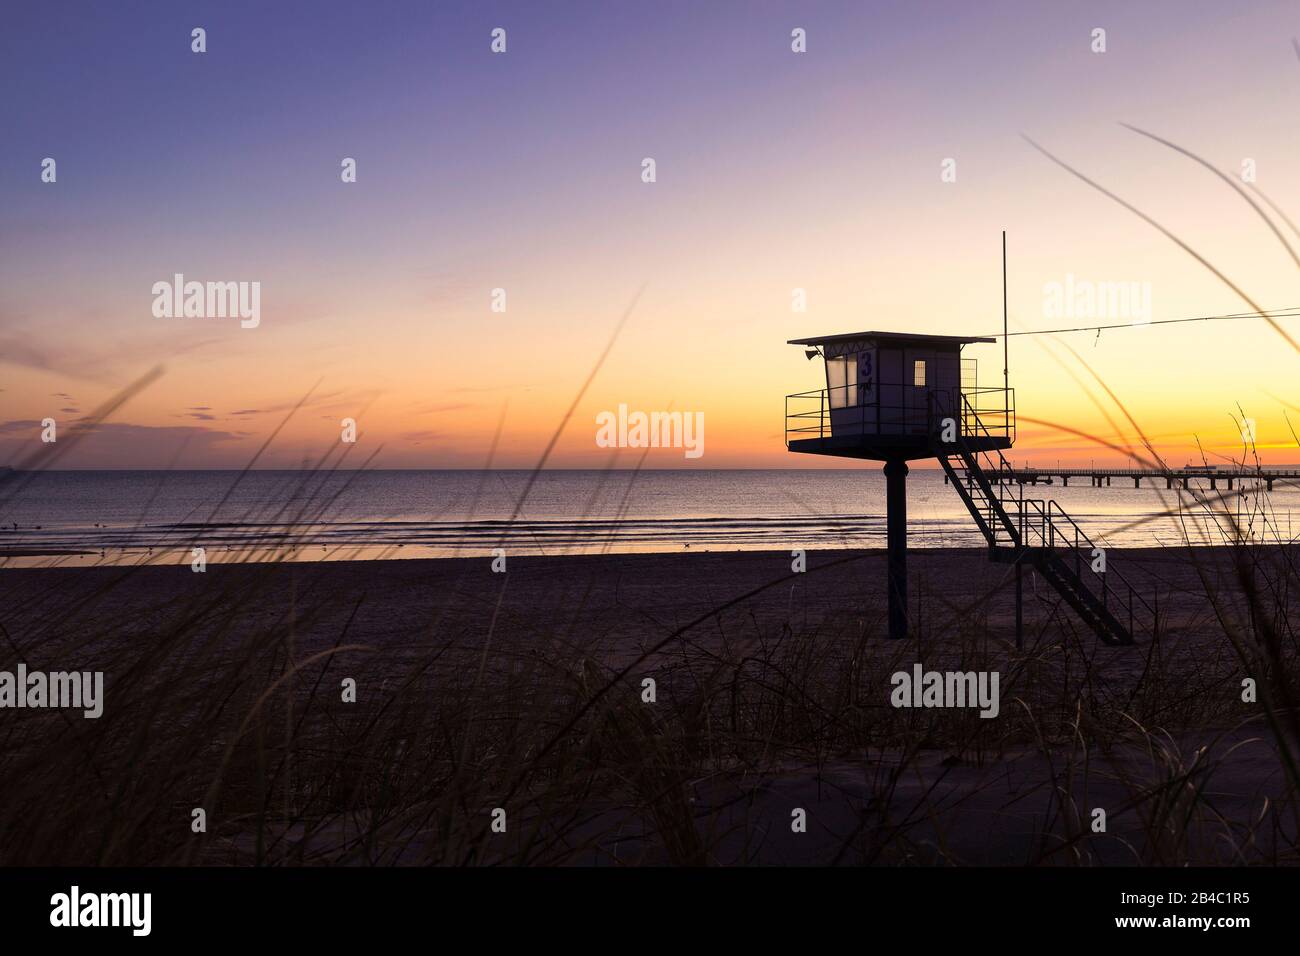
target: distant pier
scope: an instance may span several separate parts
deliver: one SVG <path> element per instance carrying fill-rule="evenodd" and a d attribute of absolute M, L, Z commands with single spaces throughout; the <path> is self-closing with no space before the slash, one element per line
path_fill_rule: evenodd
<path fill-rule="evenodd" d="M 1003 482 L 1034 485 L 1060 483 L 1067 488 L 1072 480 L 1088 479 L 1093 487 L 1111 486 L 1113 480 L 1132 480 L 1134 488 L 1140 488 L 1143 479 L 1157 483 L 1163 481 L 1167 490 L 1177 487 L 1190 488 L 1192 481 L 1207 482 L 1210 489 L 1217 489 L 1220 483 L 1225 483 L 1228 490 L 1245 483 L 1264 484 L 1269 492 L 1273 490 L 1274 482 L 1300 478 L 1300 469 L 1282 469 L 1230 470 L 1214 468 L 1147 469 L 1099 468 L 1046 468 L 1027 467 L 1006 469 L 988 475 Z"/>

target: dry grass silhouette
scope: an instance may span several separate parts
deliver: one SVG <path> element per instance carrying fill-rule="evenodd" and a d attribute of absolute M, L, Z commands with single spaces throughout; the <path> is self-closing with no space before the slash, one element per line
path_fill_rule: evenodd
<path fill-rule="evenodd" d="M 844 794 L 843 826 L 822 839 L 822 863 L 968 863 L 971 830 L 1001 815 L 1031 821 L 1012 863 L 1295 864 L 1300 833 L 1300 724 L 1297 711 L 1297 549 L 1258 490 L 1220 494 L 1177 488 L 1163 499 L 1163 513 L 1217 529 L 1222 547 L 1168 549 L 1200 586 L 1147 575 L 1165 613 L 1153 634 L 1136 648 L 1103 648 L 1047 590 L 1031 598 L 1025 647 L 1018 651 L 998 610 L 1006 578 L 965 601 L 932 587 L 911 641 L 887 642 L 882 595 L 843 594 L 843 612 L 811 624 L 795 592 L 878 559 L 850 551 L 730 593 L 680 623 L 639 620 L 641 638 L 598 655 L 577 628 L 587 594 L 568 595 L 565 613 L 521 620 L 506 602 L 508 573 L 491 589 L 453 578 L 418 641 L 358 642 L 350 630 L 372 596 L 365 588 L 310 590 L 303 570 L 272 562 L 243 569 L 256 548 L 225 558 L 239 573 L 206 575 L 201 589 L 159 588 L 146 617 L 113 609 L 112 592 L 163 581 L 148 563 L 99 569 L 77 589 L 48 574 L 0 608 L 1 667 L 99 669 L 110 676 L 108 705 L 98 721 L 54 711 L 13 712 L 0 747 L 0 864 L 237 864 L 272 865 L 745 863 L 767 861 L 789 840 L 789 786 Z M 929 668 L 998 671 L 1002 714 L 988 721 L 965 709 L 912 710 L 889 707 L 890 676 L 920 660 Z M 330 448 L 302 474 L 294 494 L 244 517 L 296 529 L 324 519 L 339 500 L 322 479 L 342 475 L 345 487 L 369 466 L 343 472 L 347 448 Z M 1085 375 L 1075 379 L 1113 427 L 1125 420 L 1142 447 L 1116 444 L 1065 425 L 1022 417 L 1159 468 L 1155 449 L 1116 391 L 1067 346 Z M 1283 778 L 1265 801 L 1242 792 L 1242 754 L 1263 760 Z M 533 472 L 534 479 L 632 311 L 629 306 Z M 465 641 L 453 609 L 485 621 L 485 639 Z M 1167 235 L 1256 307 L 1207 261 L 1138 210 L 1123 204 Z M 754 603 L 790 595 L 777 617 L 752 615 Z M 98 422 L 149 381 L 146 376 L 97 413 Z M 339 701 L 344 676 L 364 688 L 354 705 Z M 1245 678 L 1257 682 L 1258 704 L 1241 703 Z M 208 832 L 191 832 L 191 811 L 206 810 Z M 508 812 L 508 832 L 493 832 L 491 809 Z M 655 706 L 641 700 L 646 676 L 658 683 Z M 1108 811 L 1107 833 L 1092 828 L 1098 805 Z M 527 504 L 531 478 L 513 510 L 517 520 Z M 1240 465 L 1259 467 L 1252 448 L 1244 448 Z"/>

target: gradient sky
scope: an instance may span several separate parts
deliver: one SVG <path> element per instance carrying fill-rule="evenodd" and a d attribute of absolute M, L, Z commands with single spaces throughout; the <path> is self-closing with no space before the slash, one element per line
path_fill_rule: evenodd
<path fill-rule="evenodd" d="M 1046 284 L 1075 280 L 1150 282 L 1153 319 L 1244 311 L 1248 305 L 1171 240 L 1034 151 L 1022 132 L 1156 218 L 1270 310 L 1300 306 L 1300 269 L 1242 198 L 1197 163 L 1118 125 L 1128 121 L 1181 144 L 1234 176 L 1252 158 L 1261 192 L 1300 219 L 1300 60 L 1292 46 L 1300 21 L 1296 3 L 1137 3 L 417 2 L 48 2 L 8 7 L 0 34 L 0 462 L 19 462 L 38 445 L 42 417 L 68 426 L 159 363 L 165 371 L 59 467 L 240 467 L 313 387 L 259 464 L 294 467 L 338 443 L 340 417 L 357 418 L 362 436 L 350 459 L 391 467 L 482 467 L 501 422 L 495 465 L 534 465 L 639 288 L 645 289 L 552 455 L 551 467 L 634 466 L 641 452 L 597 448 L 595 414 L 619 406 L 705 412 L 705 456 L 688 462 L 679 450 L 652 451 L 648 467 L 809 467 L 824 463 L 783 449 L 783 395 L 825 384 L 788 338 L 869 329 L 981 335 L 1001 329 L 1000 230 L 1008 230 L 1012 329 L 1069 326 L 1043 313 Z M 1300 356 L 1260 320 L 1013 339 L 1010 361 L 1020 414 L 1116 439 L 1088 392 L 1115 412 L 1082 363 L 1100 375 L 1171 462 L 1241 453 L 1234 413 L 1252 416 L 1266 462 L 1300 462 L 1284 412 L 1300 425 Z M 263 318 L 255 330 L 226 319 L 154 319 L 151 286 L 179 271 L 191 279 L 260 281 Z M 1115 463 L 1116 455 L 1043 425 L 1022 424 L 1015 460 Z M 1000 384 L 1001 346 L 975 346 L 982 385 Z M 358 183 L 340 182 L 341 158 L 357 158 Z M 489 52 L 492 28 L 508 30 L 508 53 Z M 208 53 L 190 52 L 192 27 L 206 28 Z M 489 311 L 492 288 L 507 289 L 508 312 Z M 807 30 L 808 53 L 790 52 L 792 28 Z M 57 159 L 58 183 L 39 181 L 44 157 Z M 791 312 L 794 287 L 807 289 L 808 312 Z M 1093 28 L 1107 30 L 1107 53 L 1090 51 Z M 656 158 L 658 182 L 640 181 L 645 156 Z M 944 158 L 957 159 L 957 182 L 940 181 Z M 1300 319 L 1280 320 L 1300 340 Z"/>

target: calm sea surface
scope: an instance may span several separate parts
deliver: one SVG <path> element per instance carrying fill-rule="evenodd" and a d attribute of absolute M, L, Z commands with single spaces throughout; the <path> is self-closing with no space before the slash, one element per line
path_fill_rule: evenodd
<path fill-rule="evenodd" d="M 71 471 L 12 476 L 0 482 L 0 559 L 7 564 L 86 564 L 139 559 L 140 555 L 188 561 L 192 547 L 203 546 L 214 561 L 227 551 L 243 556 L 306 559 L 475 555 L 503 546 L 508 553 L 555 554 L 703 550 L 880 547 L 884 546 L 884 478 L 876 467 L 841 471 L 553 471 L 540 473 L 530 488 L 528 471 L 387 471 L 310 474 L 301 472 Z M 1054 497 L 1096 543 L 1117 546 L 1223 542 L 1219 527 L 1185 496 L 1183 514 L 1160 515 L 1179 504 L 1179 495 L 1160 486 L 1137 489 L 1115 486 L 1095 489 L 1087 485 L 1025 487 L 1025 496 Z M 983 542 L 954 489 L 944 484 L 941 472 L 914 470 L 908 478 L 910 544 L 915 547 L 979 547 Z M 1275 533 L 1289 541 L 1300 528 L 1300 488 L 1278 486 L 1269 496 L 1253 491 L 1229 506 L 1245 513 L 1263 506 L 1271 515 Z"/>

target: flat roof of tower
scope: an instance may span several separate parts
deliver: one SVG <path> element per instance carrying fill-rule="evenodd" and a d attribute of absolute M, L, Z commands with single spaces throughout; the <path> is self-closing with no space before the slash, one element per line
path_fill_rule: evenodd
<path fill-rule="evenodd" d="M 793 340 L 788 340 L 787 344 L 802 345 L 819 345 L 832 342 L 866 339 L 958 344 L 993 343 L 996 339 L 988 337 L 957 336 L 896 332 L 865 331 L 861 332 L 820 336 Z"/>

